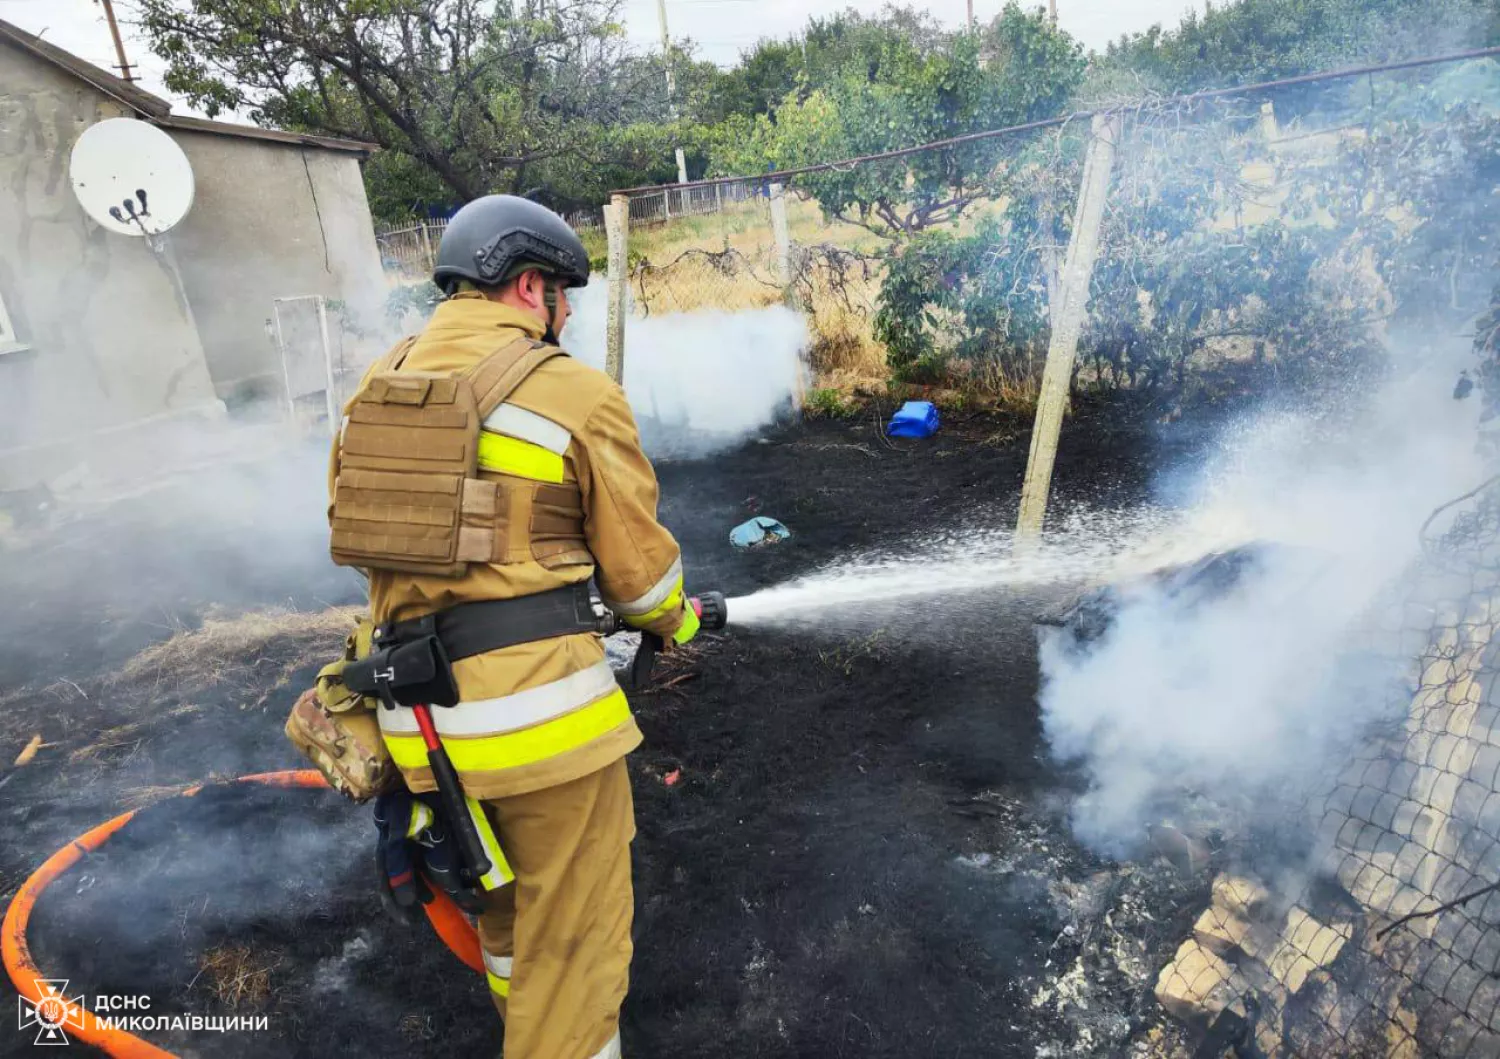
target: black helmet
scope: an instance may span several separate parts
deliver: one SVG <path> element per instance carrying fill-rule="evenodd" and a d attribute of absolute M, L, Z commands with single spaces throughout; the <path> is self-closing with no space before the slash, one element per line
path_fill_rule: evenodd
<path fill-rule="evenodd" d="M 460 209 L 449 222 L 438 249 L 433 283 L 449 294 L 460 277 L 483 286 L 497 286 L 530 266 L 561 278 L 569 288 L 587 285 L 589 278 L 589 255 L 571 227 L 557 214 L 536 202 L 510 195 L 490 195 L 471 201 Z"/>

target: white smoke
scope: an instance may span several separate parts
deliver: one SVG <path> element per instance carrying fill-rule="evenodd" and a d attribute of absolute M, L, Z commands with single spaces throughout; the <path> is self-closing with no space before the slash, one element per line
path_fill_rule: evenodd
<path fill-rule="evenodd" d="M 782 411 L 789 409 L 805 373 L 802 354 L 808 342 L 805 317 L 782 306 L 726 312 L 704 311 L 628 318 L 626 323 L 624 386 L 642 430 L 643 441 L 651 455 L 705 456 L 731 447 L 773 422 Z M 570 353 L 596 368 L 605 367 L 606 283 L 598 279 L 573 295 L 575 314 L 567 326 L 564 341 Z"/>
<path fill-rule="evenodd" d="M 1112 627 L 1087 650 L 1068 650 L 1064 639 L 1044 637 L 1042 706 L 1046 732 L 1055 754 L 1085 764 L 1092 790 L 1075 806 L 1075 826 L 1081 838 L 1106 849 L 1127 848 L 1178 791 L 1189 790 L 1224 805 L 1294 787 L 1334 765 L 1334 750 L 1400 701 L 1377 685 L 1391 674 L 1374 662 L 1351 664 L 1351 654 L 1383 593 L 1419 559 L 1419 529 L 1436 506 L 1475 486 L 1484 475 L 1475 450 L 1478 401 L 1456 402 L 1451 393 L 1466 351 L 1390 382 L 1351 426 L 1292 415 L 1261 415 L 1226 438 L 1201 475 L 1197 502 L 1171 536 L 1180 561 L 1183 541 L 1198 541 L 1198 556 L 1246 542 L 1273 543 L 1230 591 L 1187 605 L 1167 590 L 1129 591 Z"/>

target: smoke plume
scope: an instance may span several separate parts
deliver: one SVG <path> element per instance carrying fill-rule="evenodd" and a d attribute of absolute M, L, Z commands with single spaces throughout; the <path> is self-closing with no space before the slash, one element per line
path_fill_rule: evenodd
<path fill-rule="evenodd" d="M 654 456 L 702 457 L 730 448 L 771 423 L 791 406 L 804 372 L 801 354 L 807 343 L 806 322 L 801 315 L 780 306 L 731 312 L 707 311 L 627 319 L 623 383 L 637 417 L 648 453 Z M 574 295 L 575 316 L 567 326 L 564 345 L 580 360 L 602 369 L 605 363 L 606 285 L 599 279 Z"/>
<path fill-rule="evenodd" d="M 1073 812 L 1081 838 L 1105 849 L 1125 849 L 1186 790 L 1228 806 L 1301 784 L 1335 762 L 1334 749 L 1357 737 L 1368 723 L 1403 705 L 1389 685 L 1401 672 L 1394 664 L 1354 654 L 1363 632 L 1381 620 L 1382 594 L 1420 558 L 1419 529 L 1436 506 L 1475 485 L 1483 475 L 1475 449 L 1477 407 L 1453 400 L 1453 381 L 1467 353 L 1455 351 L 1391 380 L 1354 419 L 1334 423 L 1309 415 L 1263 413 L 1228 431 L 1196 482 L 1196 498 L 1171 536 L 1180 559 L 1187 541 L 1200 557 L 1250 542 L 1260 545 L 1228 590 L 1199 593 L 1189 602 L 1159 579 L 1125 588 L 1112 622 L 1099 639 L 1081 649 L 1059 636 L 1044 636 L 1041 655 L 1043 720 L 1053 753 L 1084 765 L 1092 787 Z"/>

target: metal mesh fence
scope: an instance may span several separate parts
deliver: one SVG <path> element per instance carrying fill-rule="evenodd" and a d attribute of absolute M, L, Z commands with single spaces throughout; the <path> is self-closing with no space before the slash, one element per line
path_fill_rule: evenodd
<path fill-rule="evenodd" d="M 637 313 L 791 305 L 809 314 L 816 368 L 878 374 L 888 360 L 910 378 L 951 379 L 968 389 L 1035 393 L 1071 311 L 1064 386 L 1233 399 L 1260 385 L 1331 394 L 1362 385 L 1398 325 L 1412 346 L 1456 341 L 1490 297 L 1496 264 L 1500 72 L 1491 58 L 1282 85 L 1251 93 L 1133 102 L 1093 117 L 1030 128 L 992 149 L 964 143 L 777 177 L 786 187 L 786 236 L 780 239 L 765 178 L 632 197 L 629 274 Z M 1338 768 L 1315 790 L 1283 790 L 1277 812 L 1264 805 L 1216 851 L 1212 898 L 1154 982 L 1156 1000 L 1195 1031 L 1196 1057 L 1500 1057 L 1500 485 L 1489 485 L 1443 516 L 1450 527 L 1428 542 L 1426 563 L 1390 589 L 1368 619 L 1363 654 L 1398 679 L 1373 728 L 1350 732 Z M 960 210 L 914 197 L 924 174 L 968 172 Z M 1079 231 L 1091 179 L 1108 191 L 1096 231 Z"/>
<path fill-rule="evenodd" d="M 785 190 L 762 179 L 747 180 L 656 192 L 630 198 L 629 273 L 633 310 L 642 317 L 677 312 L 736 311 L 784 305 L 806 314 L 811 362 L 818 368 L 873 376 L 883 373 L 883 353 L 875 342 L 871 326 L 882 272 L 873 236 L 827 220 L 810 192 L 795 187 Z M 779 197 L 787 220 L 785 241 L 777 239 L 773 202 Z"/>
<path fill-rule="evenodd" d="M 1196 1055 L 1444 1057 L 1500 1056 L 1500 688 L 1495 680 L 1500 654 L 1494 621 L 1500 617 L 1500 487 L 1492 483 L 1471 497 L 1448 531 L 1429 544 L 1429 560 L 1374 614 L 1369 632 L 1389 658 L 1408 662 L 1410 684 L 1392 719 L 1356 742 L 1331 780 L 1267 832 L 1246 836 L 1231 853 L 1235 867 L 1216 877 L 1209 906 L 1157 981 L 1156 994 L 1167 1009 L 1205 1031 Z"/>
<path fill-rule="evenodd" d="M 1431 133 L 1472 90 L 1493 94 L 1493 62 L 1479 60 L 1458 66 L 1368 73 L 1315 85 L 1298 82 L 1255 92 L 1104 104 L 1097 111 L 1020 128 L 1009 135 L 961 141 L 775 175 L 629 192 L 631 272 L 637 311 L 655 313 L 766 305 L 772 282 L 813 317 L 814 366 L 883 375 L 888 363 L 901 377 L 1000 395 L 1035 398 L 1062 314 L 1064 282 L 1083 182 L 1100 139 L 1109 140 L 1103 187 L 1109 189 L 1095 254 L 1085 255 L 1074 386 L 1149 391 L 1184 385 L 1233 390 L 1236 363 L 1275 361 L 1292 380 L 1353 359 L 1358 337 L 1390 310 L 1389 270 L 1402 225 L 1422 225 L 1432 204 L 1412 161 L 1442 150 Z M 776 184 L 786 187 L 787 236 L 779 241 L 771 208 Z M 1102 113 L 1108 134 L 1089 126 Z"/>

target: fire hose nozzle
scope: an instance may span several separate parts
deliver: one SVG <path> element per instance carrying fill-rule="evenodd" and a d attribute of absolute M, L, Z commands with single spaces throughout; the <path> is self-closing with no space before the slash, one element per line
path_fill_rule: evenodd
<path fill-rule="evenodd" d="M 728 617 L 725 597 L 722 592 L 710 591 L 688 599 L 700 621 L 700 627 L 705 630 L 713 631 L 722 630 L 727 625 Z"/>
<path fill-rule="evenodd" d="M 726 627 L 728 618 L 726 601 L 723 592 L 710 591 L 688 598 L 687 602 L 699 619 L 701 629 L 718 632 Z M 628 625 L 617 615 L 606 608 L 596 598 L 595 607 L 599 632 L 606 636 L 629 629 Z"/>

